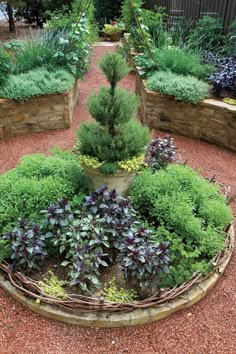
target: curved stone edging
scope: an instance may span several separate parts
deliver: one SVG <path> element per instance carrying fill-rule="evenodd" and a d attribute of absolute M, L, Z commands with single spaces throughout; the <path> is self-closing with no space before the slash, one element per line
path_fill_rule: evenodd
<path fill-rule="evenodd" d="M 147 90 L 145 79 L 144 81 L 136 68 L 136 93 L 140 98 L 140 108 L 139 110 L 142 122 L 153 129 L 180 134 L 192 138 L 209 142 L 236 152 L 236 107 L 215 99 L 207 99 L 196 104 L 189 104 L 182 101 L 176 101 L 174 97 Z"/>
<path fill-rule="evenodd" d="M 18 290 L 0 273 L 0 286 L 16 300 L 32 311 L 43 316 L 56 320 L 71 324 L 74 324 L 86 327 L 120 327 L 140 325 L 153 322 L 164 318 L 180 310 L 188 308 L 205 297 L 218 281 L 224 272 L 233 252 L 233 248 L 232 246 L 227 258 L 219 268 L 217 273 L 216 271 L 210 276 L 191 288 L 191 289 L 178 296 L 174 299 L 161 305 L 146 309 L 136 309 L 131 312 L 122 314 L 118 313 L 109 314 L 104 312 L 94 313 L 89 313 L 73 314 L 66 312 L 59 308 L 57 309 L 53 306 L 42 304 L 38 304 L 33 300 L 29 299 Z M 232 225 L 229 231 L 232 244 L 234 247 L 234 230 Z"/>

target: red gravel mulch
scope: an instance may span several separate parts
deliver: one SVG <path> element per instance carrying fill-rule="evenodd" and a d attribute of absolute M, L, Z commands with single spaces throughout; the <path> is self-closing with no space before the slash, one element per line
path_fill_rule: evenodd
<path fill-rule="evenodd" d="M 92 329 L 69 325 L 43 318 L 22 307 L 0 289 L 0 354 L 31 354 L 89 354 L 97 353 L 104 354 L 139 353 L 146 354 L 150 353 L 171 354 L 236 354 L 236 255 L 234 254 L 225 274 L 217 285 L 207 297 L 189 309 L 177 313 L 168 318 L 152 324 L 132 328 L 110 329 Z M 104 77 L 95 65 L 99 56 L 107 49 L 103 47 L 95 47 L 92 66 L 81 86 L 80 103 L 72 128 L 66 130 L 35 134 L 14 138 L 0 144 L 0 173 L 15 166 L 23 155 L 37 152 L 48 153 L 51 148 L 56 145 L 65 148 L 70 148 L 75 142 L 74 130 L 82 120 L 90 119 L 85 104 L 87 96 L 93 89 L 97 90 L 100 85 L 105 83 Z M 232 192 L 236 194 L 236 154 L 219 148 L 213 145 L 178 136 L 173 135 L 183 159 L 188 159 L 188 164 L 201 171 L 207 178 L 216 175 L 217 180 L 232 188 Z M 121 84 L 133 90 L 135 86 L 135 78 L 131 73 Z M 234 204 L 234 213 L 236 209 Z"/>

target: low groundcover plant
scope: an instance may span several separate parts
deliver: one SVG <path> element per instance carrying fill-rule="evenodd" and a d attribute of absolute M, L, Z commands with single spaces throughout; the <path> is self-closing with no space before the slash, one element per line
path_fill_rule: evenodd
<path fill-rule="evenodd" d="M 172 96 L 177 100 L 183 101 L 187 103 L 196 104 L 204 99 L 209 97 L 209 88 L 208 84 L 192 76 L 184 76 L 175 74 L 171 72 L 165 71 L 157 71 L 148 79 L 147 83 L 147 87 L 149 90 Z"/>

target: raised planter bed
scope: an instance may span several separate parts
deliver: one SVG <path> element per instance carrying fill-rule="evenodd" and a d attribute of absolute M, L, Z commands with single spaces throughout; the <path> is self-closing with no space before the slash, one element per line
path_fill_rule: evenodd
<path fill-rule="evenodd" d="M 29 287 L 31 280 L 20 273 L 11 273 L 6 265 L 0 265 L 0 286 L 16 300 L 34 312 L 46 317 L 68 323 L 88 327 L 122 327 L 138 325 L 149 323 L 167 317 L 176 312 L 183 309 L 188 308 L 205 297 L 218 281 L 224 272 L 231 257 L 234 247 L 234 231 L 233 226 L 230 227 L 225 245 L 225 250 L 214 258 L 215 267 L 211 274 L 207 276 L 200 274 L 193 277 L 193 279 L 179 287 L 165 291 L 164 294 L 158 294 L 150 298 L 132 303 L 122 304 L 109 302 L 105 302 L 100 298 L 95 296 L 91 297 L 79 296 L 66 300 L 63 302 L 56 299 L 52 300 L 37 293 L 37 287 L 33 284 Z"/>
<path fill-rule="evenodd" d="M 140 114 L 143 123 L 154 129 L 162 130 L 176 133 L 193 138 L 205 141 L 236 151 L 236 106 L 230 105 L 215 99 L 207 99 L 195 105 L 188 104 L 183 102 L 178 102 L 172 97 L 155 92 L 149 91 L 146 87 L 145 82 L 136 70 L 136 92 L 140 97 Z"/>
<path fill-rule="evenodd" d="M 50 130 L 69 128 L 71 124 L 77 106 L 79 94 L 79 79 L 77 81 L 72 89 L 63 93 L 53 94 L 46 96 L 38 96 L 22 103 L 8 99 L 0 99 L 0 141 L 13 136 L 14 136 L 40 132 Z"/>

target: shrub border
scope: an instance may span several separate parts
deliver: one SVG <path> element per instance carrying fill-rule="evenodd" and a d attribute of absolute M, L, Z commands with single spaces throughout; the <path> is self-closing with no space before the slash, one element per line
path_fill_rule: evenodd
<path fill-rule="evenodd" d="M 199 283 L 189 281 L 189 287 L 169 301 L 167 300 L 161 304 L 155 304 L 155 297 L 151 307 L 145 308 L 145 303 L 142 309 L 142 300 L 139 302 L 141 306 L 129 312 L 116 312 L 96 311 L 92 308 L 84 312 L 78 313 L 54 306 L 47 304 L 40 304 L 24 295 L 25 294 L 13 285 L 14 282 L 10 274 L 7 279 L 5 272 L 1 271 L 0 274 L 0 286 L 16 300 L 32 311 L 43 316 L 56 320 L 71 324 L 74 324 L 86 327 L 122 327 L 140 325 L 153 322 L 157 320 L 162 319 L 180 310 L 188 308 L 206 296 L 219 280 L 224 272 L 230 260 L 234 247 L 234 237 L 235 233 L 232 224 L 228 232 L 228 241 L 224 250 L 225 256 L 212 273 L 198 282 Z M 116 304 L 116 308 L 121 305 Z"/>

